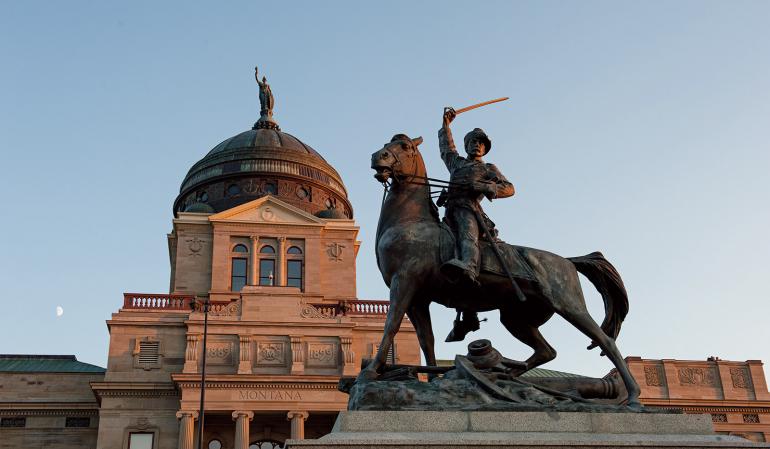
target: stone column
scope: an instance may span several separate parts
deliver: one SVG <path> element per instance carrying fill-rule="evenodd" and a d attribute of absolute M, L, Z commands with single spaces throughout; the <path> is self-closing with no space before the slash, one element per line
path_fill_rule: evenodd
<path fill-rule="evenodd" d="M 195 428 L 194 423 L 198 416 L 198 411 L 177 411 L 176 416 L 180 421 L 179 436 L 178 449 L 194 449 L 194 444 Z"/>
<path fill-rule="evenodd" d="M 232 419 L 236 421 L 235 428 L 235 432 L 234 449 L 248 449 L 249 443 L 249 423 L 253 418 L 253 412 L 247 411 L 234 411 L 232 414 Z"/>
<path fill-rule="evenodd" d="M 259 266 L 258 268 L 259 260 L 258 254 L 259 248 L 259 236 L 253 235 L 250 237 L 251 243 L 251 247 L 249 261 L 249 268 L 248 285 L 259 285 Z"/>
<path fill-rule="evenodd" d="M 280 236 L 282 237 L 278 237 L 278 253 L 276 259 L 275 286 L 286 286 L 287 279 L 286 278 L 286 272 L 285 268 L 286 262 L 286 237 Z"/>
<path fill-rule="evenodd" d="M 295 439 L 300 440 L 304 439 L 304 423 L 310 414 L 306 411 L 289 411 L 287 414 L 287 419 L 291 421 L 291 439 Z"/>

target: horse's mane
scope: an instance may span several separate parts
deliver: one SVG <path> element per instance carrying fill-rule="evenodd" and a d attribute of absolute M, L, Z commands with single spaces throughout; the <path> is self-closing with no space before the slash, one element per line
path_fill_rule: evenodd
<path fill-rule="evenodd" d="M 405 134 L 400 133 L 394 135 L 389 143 L 395 143 L 397 142 L 411 146 L 417 159 L 417 163 L 423 172 L 420 176 L 427 177 L 427 171 L 424 160 L 419 150 L 418 145 L 422 142 L 422 138 L 418 138 L 420 143 L 417 143 Z M 430 213 L 436 222 L 440 222 L 438 207 L 430 196 L 429 192 L 428 197 L 430 205 Z"/>

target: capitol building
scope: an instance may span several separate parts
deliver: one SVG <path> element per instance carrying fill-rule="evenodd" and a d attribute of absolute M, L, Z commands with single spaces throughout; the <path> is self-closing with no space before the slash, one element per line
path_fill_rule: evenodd
<path fill-rule="evenodd" d="M 268 87 L 261 86 L 262 113 L 254 126 L 216 145 L 188 170 L 172 205 L 174 215 L 167 238 L 170 267 L 169 291 L 164 293 L 126 293 L 113 299 L 116 310 L 107 320 L 110 341 L 106 368 L 81 363 L 72 356 L 0 355 L 0 448 L 192 449 L 197 446 L 204 355 L 206 375 L 202 447 L 212 449 L 278 448 L 288 439 L 317 438 L 329 432 L 339 411 L 346 409 L 348 396 L 337 389 L 341 376 L 356 376 L 362 363 L 378 350 L 389 302 L 359 299 L 356 290 L 356 259 L 360 244 L 354 214 L 342 176 L 313 147 L 283 130 L 272 116 L 273 99 Z M 761 362 L 646 360 L 629 357 L 629 364 L 642 389 L 642 402 L 651 406 L 683 408 L 687 413 L 711 413 L 716 431 L 744 435 L 757 441 L 770 441 L 770 399 Z M 405 319 L 389 356 L 389 363 L 420 364 L 420 352 L 413 326 Z M 208 303 L 207 334 L 204 354 L 204 308 Z M 538 375 L 569 375 L 540 369 Z"/>

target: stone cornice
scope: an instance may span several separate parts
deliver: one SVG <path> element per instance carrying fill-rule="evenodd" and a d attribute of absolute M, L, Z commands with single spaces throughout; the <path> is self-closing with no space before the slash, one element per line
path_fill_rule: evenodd
<path fill-rule="evenodd" d="M 90 385 L 96 396 L 100 399 L 104 397 L 124 397 L 128 396 L 135 397 L 159 397 L 178 396 L 179 394 L 174 383 L 133 382 L 91 382 Z"/>
<path fill-rule="evenodd" d="M 98 415 L 99 407 L 96 402 L 88 402 L 84 403 L 72 402 L 67 403 L 45 402 L 38 403 L 20 402 L 4 402 L 0 404 L 0 416 L 94 416 Z"/>
<path fill-rule="evenodd" d="M 766 408 L 770 409 L 770 401 L 758 400 L 730 400 L 708 399 L 668 399 L 642 398 L 641 400 L 644 405 L 660 407 L 695 408 L 710 408 L 714 407 L 731 408 Z"/>
<path fill-rule="evenodd" d="M 206 379 L 206 388 L 229 389 L 283 389 L 306 390 L 337 390 L 339 376 L 278 376 L 272 375 L 268 376 L 260 375 L 213 375 Z M 200 388 L 200 374 L 191 374 L 179 373 L 172 374 L 172 378 L 180 388 Z"/>

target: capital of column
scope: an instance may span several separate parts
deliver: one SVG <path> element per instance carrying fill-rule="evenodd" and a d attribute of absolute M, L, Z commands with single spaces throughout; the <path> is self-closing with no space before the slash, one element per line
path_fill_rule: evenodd
<path fill-rule="evenodd" d="M 239 417 L 244 416 L 250 421 L 254 418 L 254 413 L 250 411 L 233 411 L 232 414 L 232 419 L 236 421 Z"/>
<path fill-rule="evenodd" d="M 304 421 L 305 420 L 309 417 L 309 413 L 306 411 L 289 411 L 287 414 L 287 420 L 300 419 Z"/>
<path fill-rule="evenodd" d="M 176 417 L 177 419 L 181 419 L 186 417 L 190 417 L 197 420 L 198 418 L 198 411 L 193 411 L 181 410 L 176 412 Z"/>

